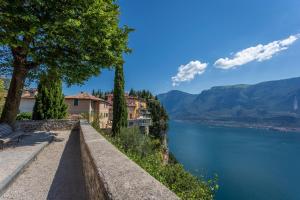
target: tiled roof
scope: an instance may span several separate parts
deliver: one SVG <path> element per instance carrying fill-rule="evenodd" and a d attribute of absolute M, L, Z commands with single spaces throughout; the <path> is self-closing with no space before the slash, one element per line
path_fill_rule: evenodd
<path fill-rule="evenodd" d="M 37 94 L 37 89 L 30 89 L 28 90 L 24 90 L 22 94 L 21 98 L 28 99 L 34 99 L 36 94 Z"/>
<path fill-rule="evenodd" d="M 104 100 L 94 96 L 87 93 L 80 93 L 76 95 L 66 96 L 65 95 L 65 99 L 84 99 L 91 100 L 100 101 L 104 101 Z"/>

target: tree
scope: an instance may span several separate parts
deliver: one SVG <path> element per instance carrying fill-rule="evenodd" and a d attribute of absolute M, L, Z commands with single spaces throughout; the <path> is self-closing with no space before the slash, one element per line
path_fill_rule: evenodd
<path fill-rule="evenodd" d="M 124 76 L 123 69 L 122 65 L 118 65 L 115 69 L 114 87 L 113 108 L 113 116 L 112 135 L 115 136 L 120 133 L 122 127 L 127 127 L 127 116 L 128 118 L 127 109 L 127 105 L 124 92 Z"/>
<path fill-rule="evenodd" d="M 156 95 L 155 97 L 150 91 L 146 90 L 136 91 L 133 89 L 131 89 L 129 95 L 131 96 L 135 96 L 142 99 L 145 99 L 147 103 L 148 110 L 150 111 L 151 115 L 152 122 L 152 126 L 150 126 L 150 134 L 156 138 L 161 140 L 162 144 L 166 143 L 166 134 L 168 127 L 168 115 L 165 109 L 161 104 L 158 99 Z"/>
<path fill-rule="evenodd" d="M 2 111 L 3 104 L 5 93 L 4 81 L 1 79 L 0 80 L 0 114 Z"/>
<path fill-rule="evenodd" d="M 56 71 L 50 70 L 48 74 L 45 74 L 41 76 L 40 81 L 38 88 L 38 92 L 33 110 L 32 118 L 33 120 L 54 119 L 62 119 L 66 117 L 67 113 L 67 105 L 66 105 L 64 100 L 64 96 L 62 92 L 62 84 L 61 80 L 57 79 L 58 75 Z"/>
<path fill-rule="evenodd" d="M 137 94 L 135 90 L 134 89 L 130 89 L 129 96 L 137 97 Z"/>
<path fill-rule="evenodd" d="M 38 77 L 47 70 L 49 66 L 57 68 L 57 71 L 68 85 L 75 84 L 81 84 L 92 75 L 99 75 L 101 68 L 109 68 L 123 61 L 122 54 L 130 51 L 127 46 L 128 33 L 132 30 L 127 27 L 119 28 L 119 9 L 114 0 L 68 0 L 62 1 L 50 0 L 46 1 L 36 0 L 19 1 L 15 0 L 1 0 L 0 7 L 0 62 L 1 72 L 6 72 L 12 76 L 3 112 L 0 121 L 13 124 L 15 120 L 20 102 L 22 91 L 26 78 L 34 78 Z"/>
<path fill-rule="evenodd" d="M 165 109 L 164 108 L 160 103 L 160 102 L 154 99 L 148 99 L 147 104 L 149 110 L 151 114 L 152 122 L 152 126 L 150 126 L 150 128 L 149 132 L 156 138 L 158 138 L 164 143 L 166 138 L 166 134 L 168 127 L 168 116 Z"/>

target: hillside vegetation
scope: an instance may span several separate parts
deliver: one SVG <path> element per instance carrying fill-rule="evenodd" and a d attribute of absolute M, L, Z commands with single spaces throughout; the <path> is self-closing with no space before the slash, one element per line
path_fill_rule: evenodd
<path fill-rule="evenodd" d="M 300 78 L 292 78 L 290 79 L 264 82 L 253 85 L 246 85 L 244 84 L 228 86 L 218 86 L 204 91 L 197 95 L 194 95 L 178 91 L 171 91 L 165 94 L 158 95 L 158 98 L 166 108 L 171 119 L 214 121 L 228 121 L 254 123 L 264 123 L 272 125 L 289 126 L 298 126 L 300 123 L 300 115 L 298 103 L 300 100 Z"/>

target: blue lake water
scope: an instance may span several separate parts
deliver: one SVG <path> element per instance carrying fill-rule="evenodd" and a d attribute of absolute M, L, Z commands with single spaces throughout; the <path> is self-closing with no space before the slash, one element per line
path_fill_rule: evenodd
<path fill-rule="evenodd" d="M 194 123 L 170 121 L 169 146 L 170 150 L 175 156 L 179 162 L 183 164 L 186 169 L 196 176 L 204 175 L 208 177 L 218 173 L 218 183 L 220 188 L 216 195 L 217 200 L 300 200 L 300 133 L 288 133 L 273 131 L 242 128 L 238 128 L 216 127 Z"/>

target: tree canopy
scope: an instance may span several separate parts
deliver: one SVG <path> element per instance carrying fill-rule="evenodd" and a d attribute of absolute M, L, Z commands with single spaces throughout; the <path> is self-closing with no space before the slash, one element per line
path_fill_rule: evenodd
<path fill-rule="evenodd" d="M 65 102 L 64 96 L 62 92 L 62 83 L 60 79 L 57 79 L 57 75 L 56 71 L 50 70 L 48 74 L 45 74 L 41 76 L 38 88 L 38 92 L 36 98 L 35 104 L 33 110 L 32 118 L 33 120 L 56 119 L 62 119 L 66 117 L 67 113 L 67 106 Z"/>
<path fill-rule="evenodd" d="M 157 96 L 154 96 L 150 91 L 146 90 L 137 90 L 131 89 L 129 93 L 130 96 L 134 96 L 140 98 L 145 99 L 147 103 L 147 107 L 151 114 L 152 124 L 153 125 L 149 127 L 150 129 L 150 135 L 154 136 L 155 138 L 159 138 L 163 142 L 165 142 L 167 129 L 168 129 L 168 119 L 169 121 L 168 115 L 165 109 L 162 104 L 158 101 Z"/>
<path fill-rule="evenodd" d="M 131 51 L 127 46 L 128 33 L 132 30 L 126 26 L 122 27 L 119 26 L 119 8 L 115 0 L 67 0 L 63 1 L 51 0 L 29 0 L 25 1 L 13 0 L 0 0 L 0 61 L 1 73 L 12 74 L 12 81 L 8 92 L 7 99 L 1 121 L 5 121 L 10 123 L 16 118 L 16 111 L 14 107 L 18 108 L 25 79 L 29 77 L 36 77 L 48 70 L 50 66 L 56 68 L 59 75 L 68 85 L 82 83 L 91 76 L 99 74 L 102 68 L 109 68 L 123 62 L 122 54 Z"/>
<path fill-rule="evenodd" d="M 3 103 L 5 94 L 5 90 L 3 89 L 5 89 L 4 84 L 4 82 L 1 78 L 0 81 L 0 114 L 2 111 Z"/>
<path fill-rule="evenodd" d="M 127 127 L 128 114 L 127 109 L 127 105 L 124 90 L 124 84 L 125 86 L 123 67 L 124 66 L 120 65 L 116 67 L 115 72 L 114 84 L 113 111 L 113 119 L 112 130 L 113 136 L 114 136 L 120 133 L 122 127 Z"/>

